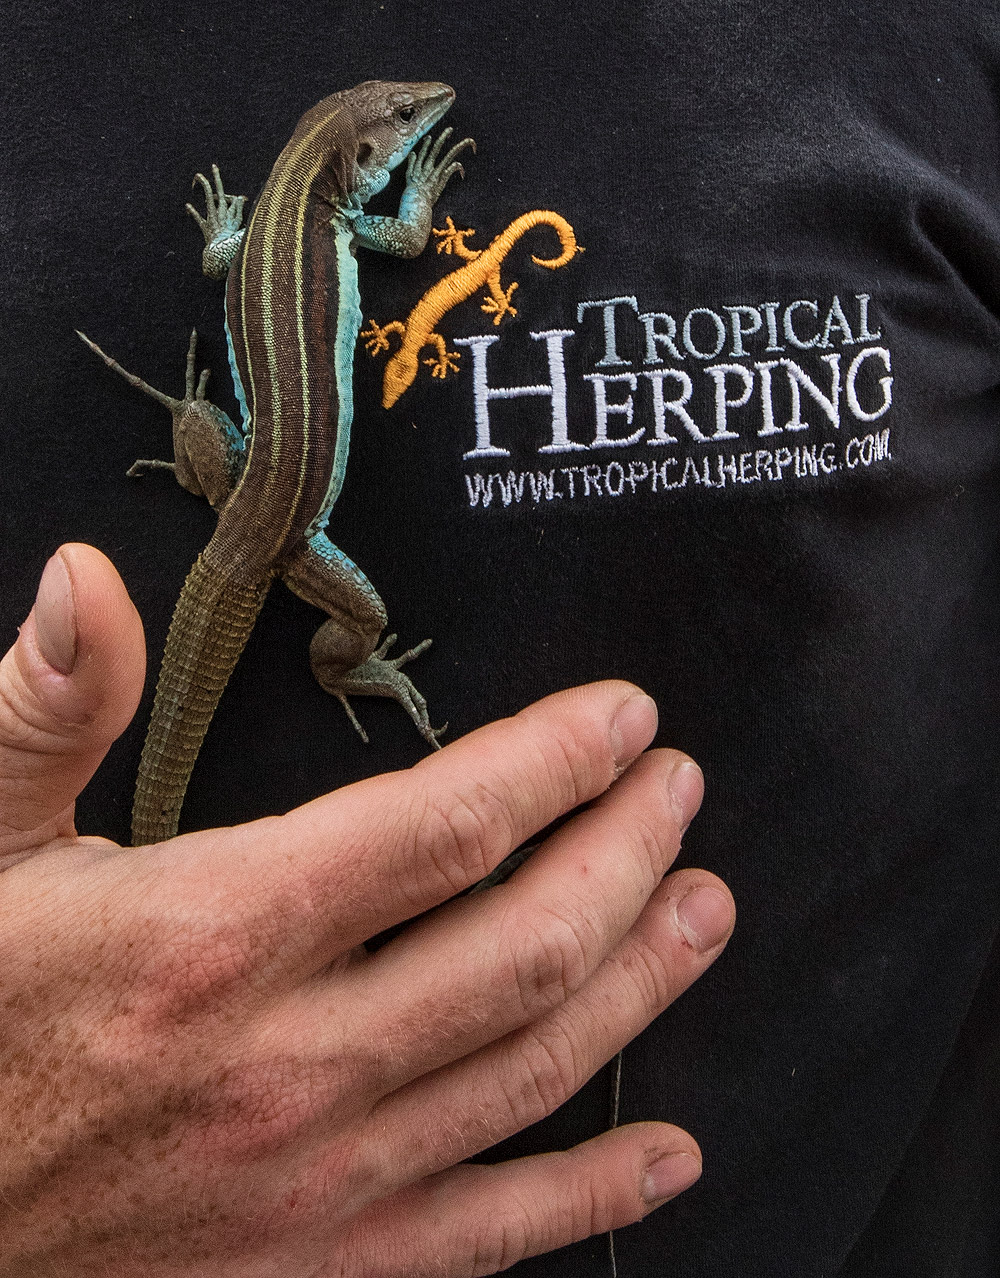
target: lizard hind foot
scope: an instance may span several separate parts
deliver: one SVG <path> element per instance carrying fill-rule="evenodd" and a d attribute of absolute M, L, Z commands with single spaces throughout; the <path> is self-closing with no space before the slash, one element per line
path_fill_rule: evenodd
<path fill-rule="evenodd" d="M 400 667 L 425 652 L 432 642 L 429 638 L 393 658 L 385 656 L 398 637 L 394 634 L 387 637 L 371 656 L 357 666 L 343 674 L 336 674 L 322 667 L 320 662 L 313 661 L 313 671 L 321 685 L 341 702 L 351 722 L 365 743 L 369 741 L 368 735 L 359 721 L 349 700 L 350 696 L 384 696 L 396 700 L 412 719 L 422 737 L 432 749 L 440 749 L 439 737 L 446 731 L 448 724 L 436 729 L 431 725 L 425 700 L 408 676 L 402 673 Z"/>
<path fill-rule="evenodd" d="M 130 384 L 166 407 L 173 414 L 182 409 L 186 401 L 172 397 L 158 390 L 136 375 L 129 372 L 116 360 L 110 356 L 85 334 L 79 330 L 74 330 L 83 343 L 92 351 L 110 368 Z M 193 371 L 194 351 L 197 333 L 194 331 L 190 340 L 186 370 L 186 392 L 188 400 L 193 382 Z"/>

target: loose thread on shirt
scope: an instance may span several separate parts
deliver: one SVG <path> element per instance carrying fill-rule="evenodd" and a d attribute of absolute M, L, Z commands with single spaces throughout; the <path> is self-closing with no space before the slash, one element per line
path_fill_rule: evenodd
<path fill-rule="evenodd" d="M 615 1068 L 613 1077 L 610 1116 L 610 1128 L 615 1129 L 619 1124 L 620 1099 L 623 1053 L 620 1049 L 615 1058 Z M 613 1230 L 608 1230 L 608 1237 L 611 1278 L 617 1278 L 618 1274 Z"/>

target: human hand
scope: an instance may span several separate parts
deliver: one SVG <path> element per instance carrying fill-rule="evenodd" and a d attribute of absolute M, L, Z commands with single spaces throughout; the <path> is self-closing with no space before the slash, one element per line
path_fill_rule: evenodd
<path fill-rule="evenodd" d="M 0 671 L 0 1276 L 125 1278 L 377 1278 L 491 1274 L 525 1257 L 635 1220 L 697 1179 L 701 1159 L 693 1138 L 666 1123 L 636 1123 L 562 1152 L 485 1167 L 461 1161 L 552 1111 L 684 990 L 720 952 L 733 922 L 730 894 L 714 876 L 690 869 L 662 878 L 702 797 L 699 769 L 673 750 L 642 752 L 655 734 L 655 707 L 630 684 L 609 681 L 560 693 L 455 742 L 410 769 L 346 787 L 280 817 L 188 835 L 136 851 L 73 832 L 73 801 L 135 711 L 144 672 L 141 624 L 112 565 L 91 547 L 65 546 L 48 563 L 34 608 Z M 503 886 L 449 902 L 557 816 L 588 800 L 591 807 L 568 822 Z M 435 906 L 440 906 L 370 956 L 364 939 Z"/>

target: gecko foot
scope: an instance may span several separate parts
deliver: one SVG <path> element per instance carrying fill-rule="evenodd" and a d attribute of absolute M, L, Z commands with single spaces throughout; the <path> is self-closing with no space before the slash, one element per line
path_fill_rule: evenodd
<path fill-rule="evenodd" d="M 451 216 L 446 216 L 446 225 L 443 229 L 432 228 L 432 233 L 439 241 L 436 247 L 438 253 L 454 254 L 470 261 L 480 256 L 480 251 L 469 249 L 464 241 L 475 234 L 475 228 L 458 229 L 455 225 Z"/>
<path fill-rule="evenodd" d="M 516 316 L 518 312 L 511 302 L 512 293 L 518 286 L 517 282 L 512 282 L 506 290 L 502 289 L 497 282 L 485 296 L 485 300 L 481 303 L 481 310 L 486 313 L 494 315 L 493 323 L 497 326 L 505 315 Z"/>
<path fill-rule="evenodd" d="M 367 745 L 369 738 L 356 716 L 349 700 L 350 695 L 378 695 L 393 698 L 407 711 L 424 740 L 434 749 L 441 749 L 438 739 L 447 729 L 447 724 L 435 730 L 430 723 L 425 700 L 407 676 L 401 672 L 400 667 L 426 651 L 432 641 L 428 639 L 394 658 L 385 657 L 388 650 L 396 641 L 397 635 L 391 634 L 367 660 L 345 674 L 336 676 L 325 673 L 321 678 L 315 663 L 313 668 L 323 687 L 339 699 L 355 729 Z"/>
<path fill-rule="evenodd" d="M 361 330 L 359 335 L 363 340 L 366 348 L 371 356 L 375 357 L 379 352 L 389 350 L 390 346 L 388 338 L 390 333 L 396 333 L 405 337 L 405 327 L 401 321 L 392 321 L 384 326 L 380 326 L 372 319 L 366 329 Z"/>
<path fill-rule="evenodd" d="M 422 359 L 424 365 L 430 367 L 433 377 L 443 379 L 451 372 L 459 372 L 460 352 L 449 350 L 446 345 L 444 338 L 439 334 L 433 333 L 428 340 L 429 344 L 433 344 L 438 354 Z"/>

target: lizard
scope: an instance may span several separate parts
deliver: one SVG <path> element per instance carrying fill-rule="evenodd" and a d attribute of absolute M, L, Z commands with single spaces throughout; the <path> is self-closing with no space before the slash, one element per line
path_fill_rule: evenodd
<path fill-rule="evenodd" d="M 464 241 L 475 233 L 472 229 L 457 229 L 449 216 L 444 229 L 432 229 L 439 242 L 436 250 L 461 257 L 466 264 L 451 272 L 426 292 L 404 322 L 397 320 L 380 327 L 373 318 L 361 335 L 371 356 L 389 348 L 389 334 L 399 334 L 402 343 L 386 364 L 383 379 L 383 407 L 391 408 L 417 376 L 419 351 L 430 344 L 438 354 L 423 360 L 435 377 L 443 378 L 451 371 L 457 371 L 459 354 L 448 350 L 444 339 L 435 328 L 446 313 L 485 285 L 487 290 L 481 309 L 498 325 L 504 316 L 518 314 L 511 301 L 517 282 L 504 289 L 500 280 L 500 266 L 516 242 L 533 228 L 546 224 L 556 231 L 562 250 L 556 257 L 544 259 L 532 254 L 532 262 L 552 270 L 562 267 L 583 250 L 576 241 L 572 226 L 560 214 L 546 210 L 533 210 L 519 216 L 483 250 L 471 250 Z"/>
<path fill-rule="evenodd" d="M 366 737 L 347 699 L 353 694 L 390 696 L 402 704 L 431 748 L 440 747 L 423 698 L 399 667 L 425 650 L 430 640 L 393 659 L 386 655 L 395 635 L 378 644 L 387 620 L 385 605 L 364 574 L 324 531 L 343 484 L 353 415 L 352 370 L 361 317 L 356 249 L 361 246 L 403 257 L 417 256 L 429 241 L 433 206 L 453 173 L 465 174 L 457 156 L 475 143 L 468 137 L 441 153 L 452 131 L 445 128 L 433 142 L 429 133 L 454 102 L 455 91 L 445 84 L 368 82 L 325 98 L 302 116 L 267 179 L 244 230 L 242 225 L 245 197 L 227 195 L 216 165 L 212 182 L 198 173 L 207 203 L 204 216 L 188 205 L 206 240 L 201 261 L 205 275 L 226 281 L 226 335 L 241 427 L 205 398 L 207 372 L 194 382 L 195 334 L 188 351 L 185 397 L 173 400 L 126 371 L 81 333 L 81 338 L 115 370 L 171 409 L 175 461 L 137 461 L 130 474 L 166 467 L 190 491 L 207 497 L 219 513 L 216 530 L 186 578 L 171 621 L 135 792 L 131 835 L 135 847 L 175 835 L 189 778 L 212 716 L 275 577 L 330 615 L 310 644 L 311 667 L 322 686 L 340 699 L 356 729 Z M 406 180 L 397 217 L 366 214 L 364 207 L 406 160 Z"/>

